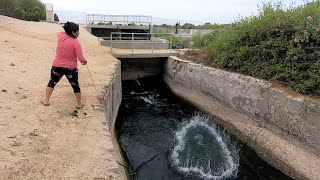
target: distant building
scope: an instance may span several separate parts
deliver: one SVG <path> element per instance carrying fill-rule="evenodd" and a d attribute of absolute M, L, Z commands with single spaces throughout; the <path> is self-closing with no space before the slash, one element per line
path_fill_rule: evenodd
<path fill-rule="evenodd" d="M 45 5 L 46 9 L 46 21 L 48 21 L 53 22 L 54 21 L 54 17 L 53 4 L 46 3 Z"/>

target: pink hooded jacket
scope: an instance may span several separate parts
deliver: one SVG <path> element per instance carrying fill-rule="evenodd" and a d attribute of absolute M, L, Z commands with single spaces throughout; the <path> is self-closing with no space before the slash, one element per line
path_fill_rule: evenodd
<path fill-rule="evenodd" d="M 77 68 L 77 58 L 81 63 L 85 63 L 85 58 L 84 58 L 81 46 L 78 40 L 72 37 L 71 37 L 64 32 L 59 32 L 58 34 L 57 32 L 58 40 L 55 57 L 53 61 L 53 66 L 57 67 L 72 68 Z"/>

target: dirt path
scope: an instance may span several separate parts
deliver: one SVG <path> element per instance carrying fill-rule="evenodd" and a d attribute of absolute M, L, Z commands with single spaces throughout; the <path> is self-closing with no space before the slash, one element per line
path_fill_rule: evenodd
<path fill-rule="evenodd" d="M 43 98 L 45 88 L 49 79 L 52 60 L 55 53 L 56 41 L 56 32 L 62 31 L 61 26 L 56 24 L 28 22 L 0 16 L 0 138 L 0 179 L 120 179 L 118 166 L 116 162 L 110 134 L 104 122 L 105 118 L 103 112 L 94 110 L 91 105 L 99 104 L 96 92 L 92 84 L 86 67 L 79 65 L 80 84 L 82 88 L 84 109 L 79 112 L 79 117 L 74 117 L 69 114 L 75 110 L 75 99 L 72 89 L 66 79 L 62 79 L 55 90 L 49 107 L 45 107 L 38 102 Z M 81 27 L 79 40 L 82 46 L 95 82 L 99 91 L 108 83 L 118 61 L 108 53 L 106 48 L 100 46 L 96 38 L 89 34 L 85 29 Z"/>

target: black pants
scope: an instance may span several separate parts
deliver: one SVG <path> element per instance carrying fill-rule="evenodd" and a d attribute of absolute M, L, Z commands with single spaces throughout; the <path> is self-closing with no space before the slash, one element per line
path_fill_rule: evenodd
<path fill-rule="evenodd" d="M 49 82 L 47 86 L 48 87 L 54 88 L 55 86 L 60 80 L 63 76 L 64 75 L 65 75 L 72 87 L 74 91 L 74 93 L 79 93 L 81 92 L 78 80 L 78 69 L 76 68 L 68 68 L 58 67 L 52 66 L 51 71 L 51 77 Z"/>

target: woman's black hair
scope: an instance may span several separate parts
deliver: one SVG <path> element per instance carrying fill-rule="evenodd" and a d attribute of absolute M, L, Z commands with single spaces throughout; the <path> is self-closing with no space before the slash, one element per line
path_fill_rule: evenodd
<path fill-rule="evenodd" d="M 74 38 L 75 38 L 73 34 L 71 33 L 76 32 L 79 30 L 79 25 L 75 23 L 67 21 L 69 22 L 65 23 L 63 27 L 66 33 L 70 36 Z"/>

